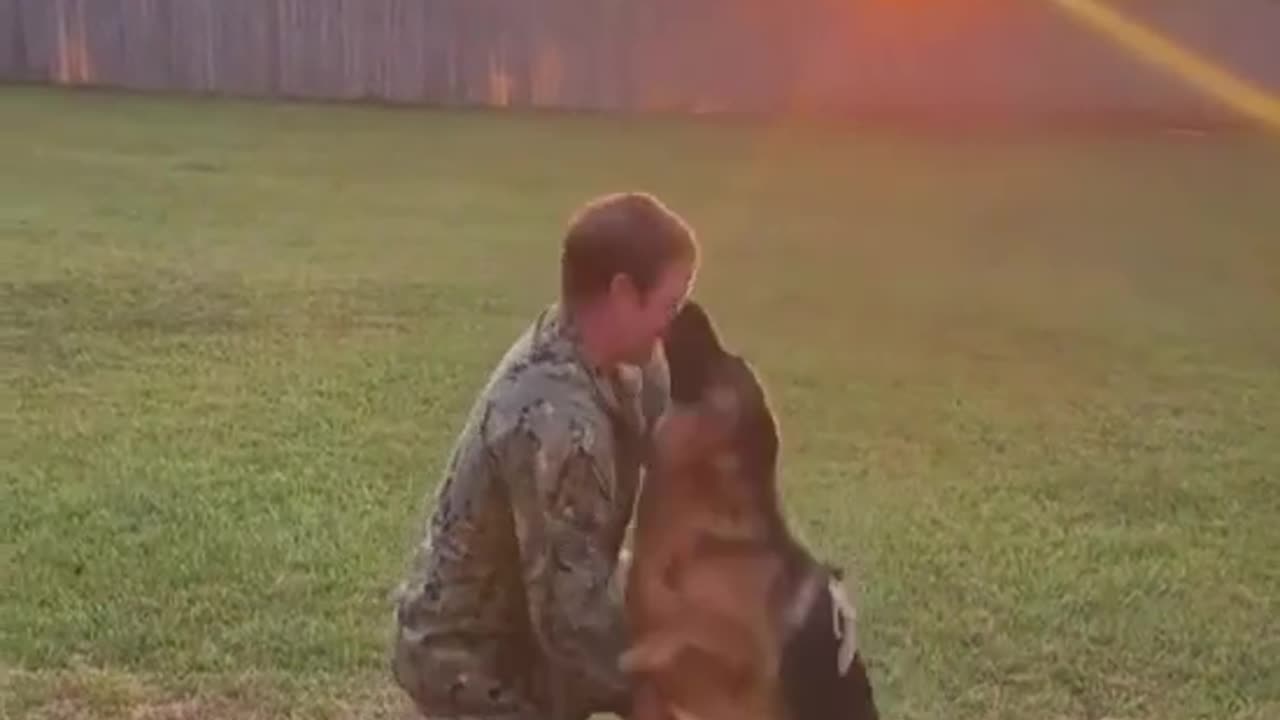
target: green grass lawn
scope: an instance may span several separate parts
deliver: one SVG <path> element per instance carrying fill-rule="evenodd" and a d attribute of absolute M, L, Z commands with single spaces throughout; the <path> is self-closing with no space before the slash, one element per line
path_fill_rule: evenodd
<path fill-rule="evenodd" d="M 599 191 L 645 187 L 658 193 L 699 228 L 706 252 L 698 293 L 766 378 L 783 426 L 785 495 L 794 525 L 821 553 L 855 573 L 864 640 L 886 719 L 1271 720 L 1280 716 L 1280 150 L 1273 139 L 1236 137 L 914 137 L 867 131 L 178 100 L 2 88 L 0 108 L 0 717 L 400 717 L 405 709 L 385 668 L 390 599 L 463 412 L 494 361 L 554 290 L 559 232 L 571 208 Z"/>

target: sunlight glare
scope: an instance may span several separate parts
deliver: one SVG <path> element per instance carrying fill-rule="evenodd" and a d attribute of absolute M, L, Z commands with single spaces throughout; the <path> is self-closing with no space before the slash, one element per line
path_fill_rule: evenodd
<path fill-rule="evenodd" d="M 1253 85 L 1224 68 L 1182 46 L 1098 0 L 1051 0 L 1055 4 L 1074 18 L 1122 45 L 1148 63 L 1167 71 L 1233 109 L 1259 122 L 1273 130 L 1280 131 L 1280 99 L 1262 88 Z"/>

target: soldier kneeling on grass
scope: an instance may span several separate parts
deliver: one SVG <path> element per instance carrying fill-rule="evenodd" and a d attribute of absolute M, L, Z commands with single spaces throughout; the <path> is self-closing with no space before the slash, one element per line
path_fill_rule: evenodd
<path fill-rule="evenodd" d="M 575 215 L 562 242 L 560 299 L 543 310 L 503 357 L 476 401 L 452 453 L 410 575 L 398 593 L 392 666 L 396 680 L 427 718 L 507 718 L 523 720 L 580 720 L 596 713 L 627 714 L 631 692 L 617 662 L 627 643 L 623 621 L 620 555 L 651 430 L 668 402 L 667 368 L 658 340 L 691 292 L 700 254 L 694 233 L 682 219 L 647 194 L 629 193 L 596 198 Z"/>

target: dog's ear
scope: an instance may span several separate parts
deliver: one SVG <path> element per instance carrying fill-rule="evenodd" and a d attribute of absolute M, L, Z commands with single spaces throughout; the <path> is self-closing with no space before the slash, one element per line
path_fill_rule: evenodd
<path fill-rule="evenodd" d="M 698 402 L 711 380 L 714 367 L 725 357 L 726 353 L 709 315 L 702 305 L 690 299 L 675 317 L 663 338 L 663 349 L 667 359 L 673 401 L 684 403 Z"/>

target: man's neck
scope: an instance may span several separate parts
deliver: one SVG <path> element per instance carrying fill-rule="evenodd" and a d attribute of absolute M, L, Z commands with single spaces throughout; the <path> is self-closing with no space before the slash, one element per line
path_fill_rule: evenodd
<path fill-rule="evenodd" d="M 617 363 L 608 341 L 610 329 L 607 325 L 602 313 L 592 306 L 571 306 L 565 305 L 566 319 L 574 326 L 579 344 L 585 361 L 594 369 L 605 371 Z"/>

